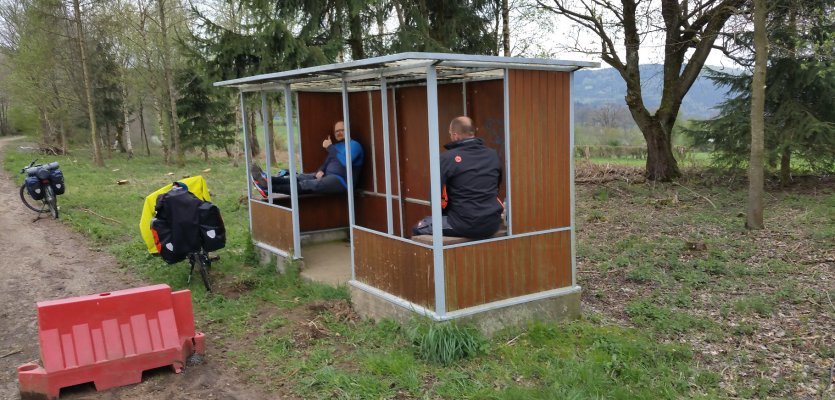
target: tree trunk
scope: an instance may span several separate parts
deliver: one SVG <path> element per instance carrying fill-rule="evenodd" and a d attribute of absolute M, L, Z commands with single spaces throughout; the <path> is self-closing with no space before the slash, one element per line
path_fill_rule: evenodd
<path fill-rule="evenodd" d="M 349 43 L 353 60 L 357 60 L 364 59 L 365 57 L 363 46 L 363 39 L 362 35 L 363 31 L 359 8 L 365 7 L 365 4 L 358 2 L 348 2 L 349 26 L 350 34 Z"/>
<path fill-rule="evenodd" d="M 68 151 L 67 138 L 65 125 L 64 118 L 59 119 L 59 129 L 61 145 L 62 154 L 66 155 Z"/>
<path fill-rule="evenodd" d="M 145 125 L 144 120 L 144 101 L 140 100 L 139 107 L 140 132 L 141 141 L 143 142 L 146 149 L 146 157 L 151 155 L 149 146 L 149 142 Z"/>
<path fill-rule="evenodd" d="M 48 122 L 46 118 L 45 110 L 39 106 L 38 110 L 39 122 L 41 133 L 41 143 L 48 144 Z"/>
<path fill-rule="evenodd" d="M 127 82 L 124 71 L 122 69 L 122 95 L 124 100 L 123 109 L 124 128 L 123 129 L 121 142 L 127 154 L 128 159 L 133 158 L 133 149 L 131 140 L 130 125 L 130 111 L 127 104 L 128 98 Z"/>
<path fill-rule="evenodd" d="M 202 152 L 204 161 L 208 163 L 209 157 L 208 147 L 205 144 L 201 146 L 201 148 Z"/>
<path fill-rule="evenodd" d="M 508 0 L 502 0 L 501 10 L 502 20 L 502 33 L 503 55 L 506 57 L 510 57 L 510 41 L 509 18 L 509 7 Z"/>
<path fill-rule="evenodd" d="M 103 132 L 102 138 L 105 144 L 106 144 L 107 156 L 108 159 L 112 158 L 112 153 L 113 141 L 111 140 L 110 127 L 110 121 L 105 122 L 105 128 Z"/>
<path fill-rule="evenodd" d="M 158 127 L 159 131 L 159 136 L 163 153 L 163 159 L 165 164 L 170 164 L 170 152 L 168 144 L 168 112 L 164 108 L 162 101 L 156 97 L 154 99 L 154 107 L 157 114 Z"/>
<path fill-rule="evenodd" d="M 57 102 L 57 108 L 60 113 L 58 117 L 59 129 L 58 134 L 59 134 L 58 138 L 60 143 L 61 150 L 61 154 L 67 154 L 67 140 L 65 126 L 65 121 L 64 121 L 66 117 L 65 108 L 57 87 L 55 80 L 52 80 L 52 87 L 55 101 Z"/>
<path fill-rule="evenodd" d="M 258 141 L 258 136 L 256 130 L 255 112 L 251 111 L 248 111 L 249 117 L 247 118 L 249 127 L 248 131 L 249 133 L 249 137 L 251 156 L 256 157 L 260 155 L 260 145 Z"/>
<path fill-rule="evenodd" d="M 268 96 L 267 101 L 267 123 L 269 131 L 270 141 L 269 146 L 269 150 L 272 160 L 276 160 L 276 149 L 281 147 L 276 140 L 276 131 L 274 125 L 273 110 L 273 106 L 272 102 Z"/>
<path fill-rule="evenodd" d="M 160 31 L 163 43 L 162 50 L 162 58 L 163 66 L 168 92 L 168 99 L 170 104 L 171 126 L 171 130 L 174 148 L 177 159 L 177 165 L 181 167 L 185 166 L 184 155 L 184 149 L 181 145 L 180 141 L 179 122 L 176 101 L 176 92 L 170 63 L 170 59 L 166 20 L 165 19 L 165 5 L 164 0 L 158 0 L 160 20 Z"/>
<path fill-rule="evenodd" d="M 92 88 L 84 43 L 84 37 L 82 28 L 80 7 L 79 0 L 73 0 L 75 16 L 75 20 L 77 35 L 77 42 L 79 47 L 83 74 L 83 81 L 86 95 L 87 109 L 90 125 L 93 150 L 93 156 L 95 165 L 102 168 L 104 164 L 97 136 L 97 129 L 93 104 L 93 97 Z"/>
<path fill-rule="evenodd" d="M 754 38 L 755 64 L 752 83 L 751 114 L 751 151 L 748 174 L 749 184 L 746 225 L 747 229 L 764 229 L 763 211 L 764 207 L 763 201 L 764 195 L 764 120 L 765 86 L 768 41 L 766 29 L 766 9 L 765 0 L 754 0 Z"/>
<path fill-rule="evenodd" d="M 790 169 L 791 159 L 791 148 L 787 146 L 783 148 L 781 157 L 780 174 L 780 182 L 782 187 L 786 187 L 788 184 L 790 179 L 790 175 L 791 167 Z"/>
<path fill-rule="evenodd" d="M 654 118 L 639 124 L 638 124 L 647 144 L 647 152 L 646 173 L 647 179 L 655 181 L 670 181 L 680 176 L 680 173 L 677 162 L 672 152 L 671 141 L 671 136 Z"/>
<path fill-rule="evenodd" d="M 126 148 L 123 142 L 123 135 L 125 127 L 123 121 L 116 121 L 115 127 L 114 144 L 114 148 L 117 149 L 121 153 L 126 153 Z"/>
<path fill-rule="evenodd" d="M 236 134 L 233 138 L 232 149 L 230 151 L 229 144 L 225 144 L 224 148 L 228 157 L 232 160 L 233 167 L 238 167 L 239 142 L 239 138 Z M 237 132 L 242 132 L 242 116 L 240 107 L 235 107 L 235 124 Z"/>

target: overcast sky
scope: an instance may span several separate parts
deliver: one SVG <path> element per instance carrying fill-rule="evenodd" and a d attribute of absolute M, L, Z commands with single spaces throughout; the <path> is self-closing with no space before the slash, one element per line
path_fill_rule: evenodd
<path fill-rule="evenodd" d="M 600 62 L 602 68 L 609 68 L 608 64 L 603 63 L 599 54 L 587 54 L 569 51 L 571 47 L 584 47 L 594 51 L 600 51 L 599 38 L 589 31 L 576 28 L 568 19 L 547 13 L 533 13 L 516 10 L 511 16 L 511 54 L 533 57 L 543 57 L 570 60 Z M 663 64 L 663 34 L 644 36 L 639 53 L 640 64 Z M 741 68 L 718 50 L 713 50 L 706 61 L 706 65 L 718 67 Z M 626 60 L 622 45 L 618 51 L 622 60 Z M 623 43 L 622 39 L 618 39 L 615 44 Z"/>

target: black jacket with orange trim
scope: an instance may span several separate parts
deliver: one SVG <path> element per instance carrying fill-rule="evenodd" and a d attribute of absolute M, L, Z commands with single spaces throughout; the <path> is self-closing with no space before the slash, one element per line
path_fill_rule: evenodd
<path fill-rule="evenodd" d="M 485 238 L 491 236 L 499 229 L 503 207 L 498 198 L 498 191 L 502 176 L 502 166 L 496 151 L 485 146 L 481 138 L 469 138 L 445 144 L 446 151 L 440 155 L 441 184 L 447 194 L 447 205 L 444 209 L 444 213 L 453 229 L 466 237 L 475 238 Z"/>

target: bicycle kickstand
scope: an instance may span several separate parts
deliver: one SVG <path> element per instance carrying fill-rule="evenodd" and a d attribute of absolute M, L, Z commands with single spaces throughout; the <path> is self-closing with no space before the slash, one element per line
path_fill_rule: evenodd
<path fill-rule="evenodd" d="M 190 258 L 190 269 L 187 281 L 187 285 L 190 286 L 190 283 L 195 265 L 195 261 L 194 260 Z"/>

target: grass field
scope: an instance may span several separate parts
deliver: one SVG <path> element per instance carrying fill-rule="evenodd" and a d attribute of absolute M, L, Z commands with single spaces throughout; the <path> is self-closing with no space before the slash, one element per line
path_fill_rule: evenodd
<path fill-rule="evenodd" d="M 456 335 L 476 345 L 467 358 L 451 363 L 432 361 L 434 353 L 419 344 L 429 340 L 425 320 L 402 325 L 389 321 L 359 321 L 347 305 L 348 291 L 302 281 L 292 265 L 284 276 L 258 263 L 248 237 L 244 168 L 219 157 L 204 163 L 192 155 L 184 168 L 169 167 L 152 158 L 109 158 L 106 169 L 92 168 L 87 155 L 80 152 L 71 156 L 49 158 L 61 162 L 68 190 L 59 200 L 64 221 L 119 258 L 124 271 L 177 288 L 186 288 L 187 264 L 167 265 L 147 254 L 139 237 L 138 222 L 145 195 L 182 176 L 203 174 L 227 225 L 229 241 L 212 273 L 218 294 L 206 294 L 200 284 L 192 284 L 198 327 L 209 335 L 209 355 L 249 373 L 250 382 L 287 398 L 446 398 L 451 399 L 676 398 L 832 397 L 827 391 L 835 328 L 835 257 L 831 246 L 835 238 L 835 197 L 831 181 L 768 194 L 766 231 L 745 232 L 738 212 L 744 212 L 744 187 L 685 180 L 678 184 L 630 184 L 619 182 L 577 186 L 578 268 L 583 294 L 584 318 L 572 323 L 533 322 L 525 329 L 508 329 L 491 338 L 483 338 L 464 327 Z M 34 157 L 9 146 L 4 167 L 14 172 Z"/>

